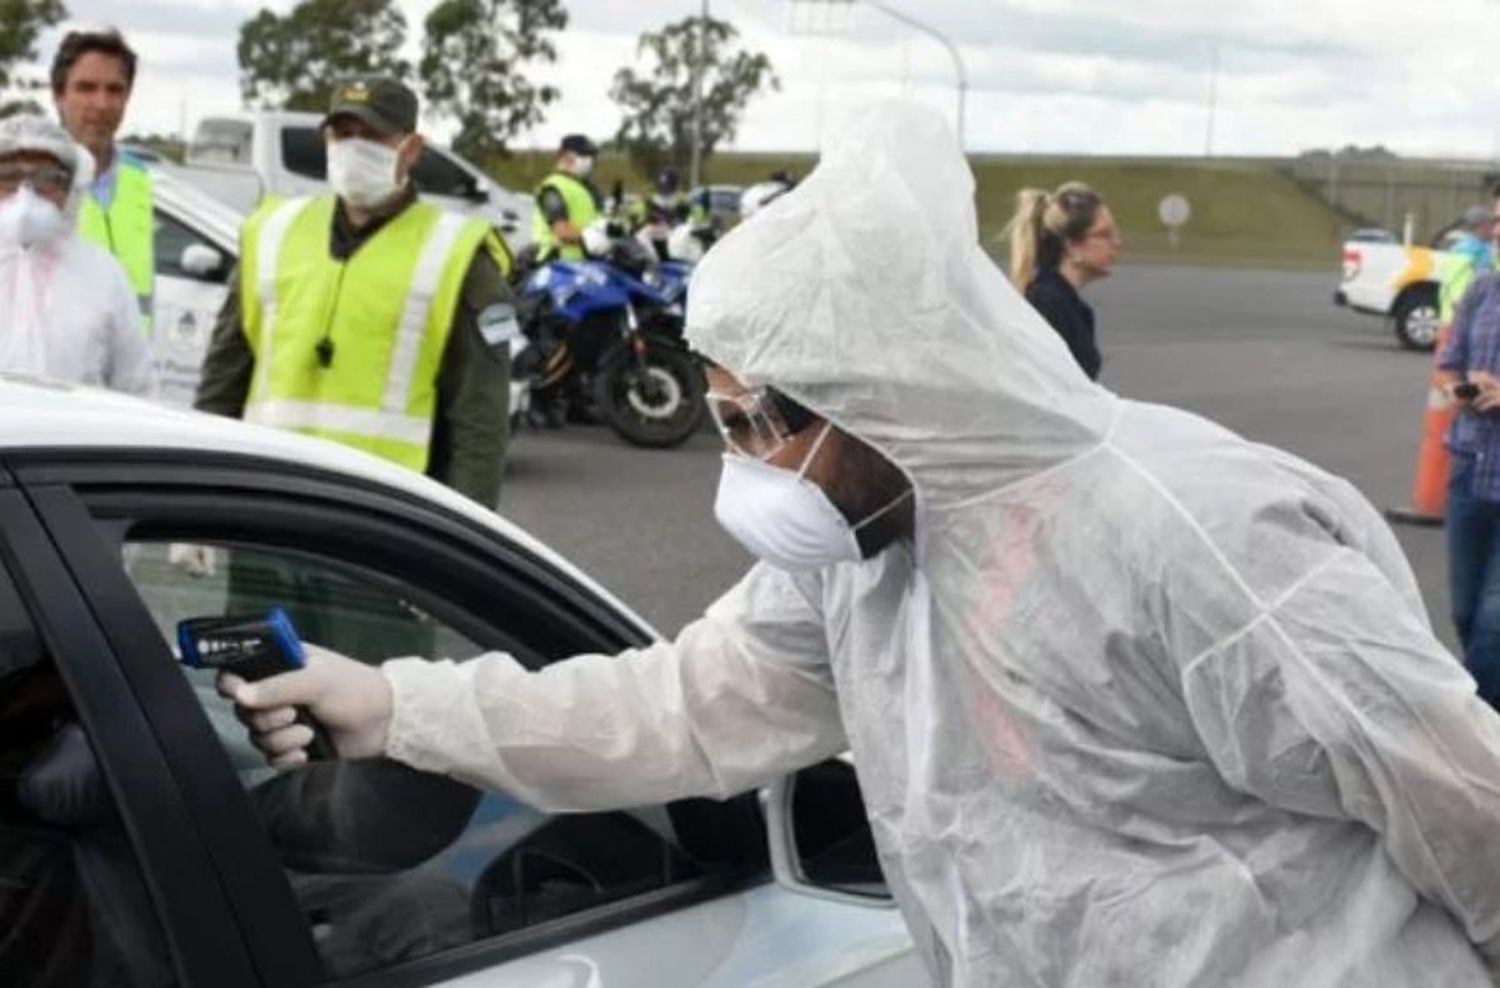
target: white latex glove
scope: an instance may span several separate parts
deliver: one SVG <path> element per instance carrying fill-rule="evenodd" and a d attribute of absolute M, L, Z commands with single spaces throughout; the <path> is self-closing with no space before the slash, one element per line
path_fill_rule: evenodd
<path fill-rule="evenodd" d="M 180 569 L 193 578 L 213 577 L 217 571 L 217 554 L 213 547 L 194 543 L 171 543 L 168 548 L 168 561 L 170 565 Z"/>
<path fill-rule="evenodd" d="M 238 718 L 249 728 L 251 740 L 275 767 L 292 767 L 307 762 L 306 748 L 314 738 L 312 728 L 294 723 L 297 707 L 304 708 L 327 729 L 340 757 L 350 759 L 377 757 L 383 754 L 393 708 L 393 692 L 381 670 L 314 645 L 305 645 L 306 667 L 250 683 L 230 673 L 221 673 L 217 685 L 220 694 L 234 701 Z"/>

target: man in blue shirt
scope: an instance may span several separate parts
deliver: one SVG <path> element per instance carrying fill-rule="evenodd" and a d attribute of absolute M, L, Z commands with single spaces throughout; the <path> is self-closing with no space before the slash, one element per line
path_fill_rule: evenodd
<path fill-rule="evenodd" d="M 1452 460 L 1447 520 L 1452 615 L 1464 652 L 1464 662 L 1477 681 L 1479 696 L 1500 707 L 1500 274 L 1490 273 L 1477 277 L 1458 305 L 1447 344 L 1437 358 L 1444 389 L 1456 411 L 1447 441 Z"/>

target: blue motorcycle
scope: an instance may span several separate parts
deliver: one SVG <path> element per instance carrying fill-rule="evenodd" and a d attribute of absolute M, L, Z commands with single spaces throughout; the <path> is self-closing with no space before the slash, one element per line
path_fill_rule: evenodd
<path fill-rule="evenodd" d="M 555 427 L 565 420 L 602 420 L 627 442 L 645 447 L 671 447 L 683 443 L 699 428 L 704 412 L 705 379 L 699 360 L 689 352 L 683 338 L 684 309 L 691 265 L 678 261 L 660 261 L 652 250 L 631 237 L 614 237 L 599 257 L 581 261 L 549 261 L 522 275 L 519 311 L 528 346 L 515 360 L 512 373 L 529 380 L 532 415 Z"/>

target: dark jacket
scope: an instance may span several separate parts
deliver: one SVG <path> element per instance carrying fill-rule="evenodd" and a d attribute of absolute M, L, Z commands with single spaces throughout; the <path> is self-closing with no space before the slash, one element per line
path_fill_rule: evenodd
<path fill-rule="evenodd" d="M 1025 298 L 1053 327 L 1064 340 L 1075 360 L 1092 381 L 1098 379 L 1103 360 L 1096 344 L 1094 312 L 1083 300 L 1077 290 L 1056 268 L 1040 271 L 1026 289 Z"/>

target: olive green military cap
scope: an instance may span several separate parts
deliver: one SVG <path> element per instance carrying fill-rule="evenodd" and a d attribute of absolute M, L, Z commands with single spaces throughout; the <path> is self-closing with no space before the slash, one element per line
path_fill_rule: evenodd
<path fill-rule="evenodd" d="M 396 79 L 388 76 L 361 76 L 340 81 L 334 86 L 328 111 L 322 122 L 326 127 L 335 117 L 348 115 L 358 118 L 379 132 L 386 134 L 403 134 L 415 132 L 418 118 L 418 98 L 411 89 Z"/>

